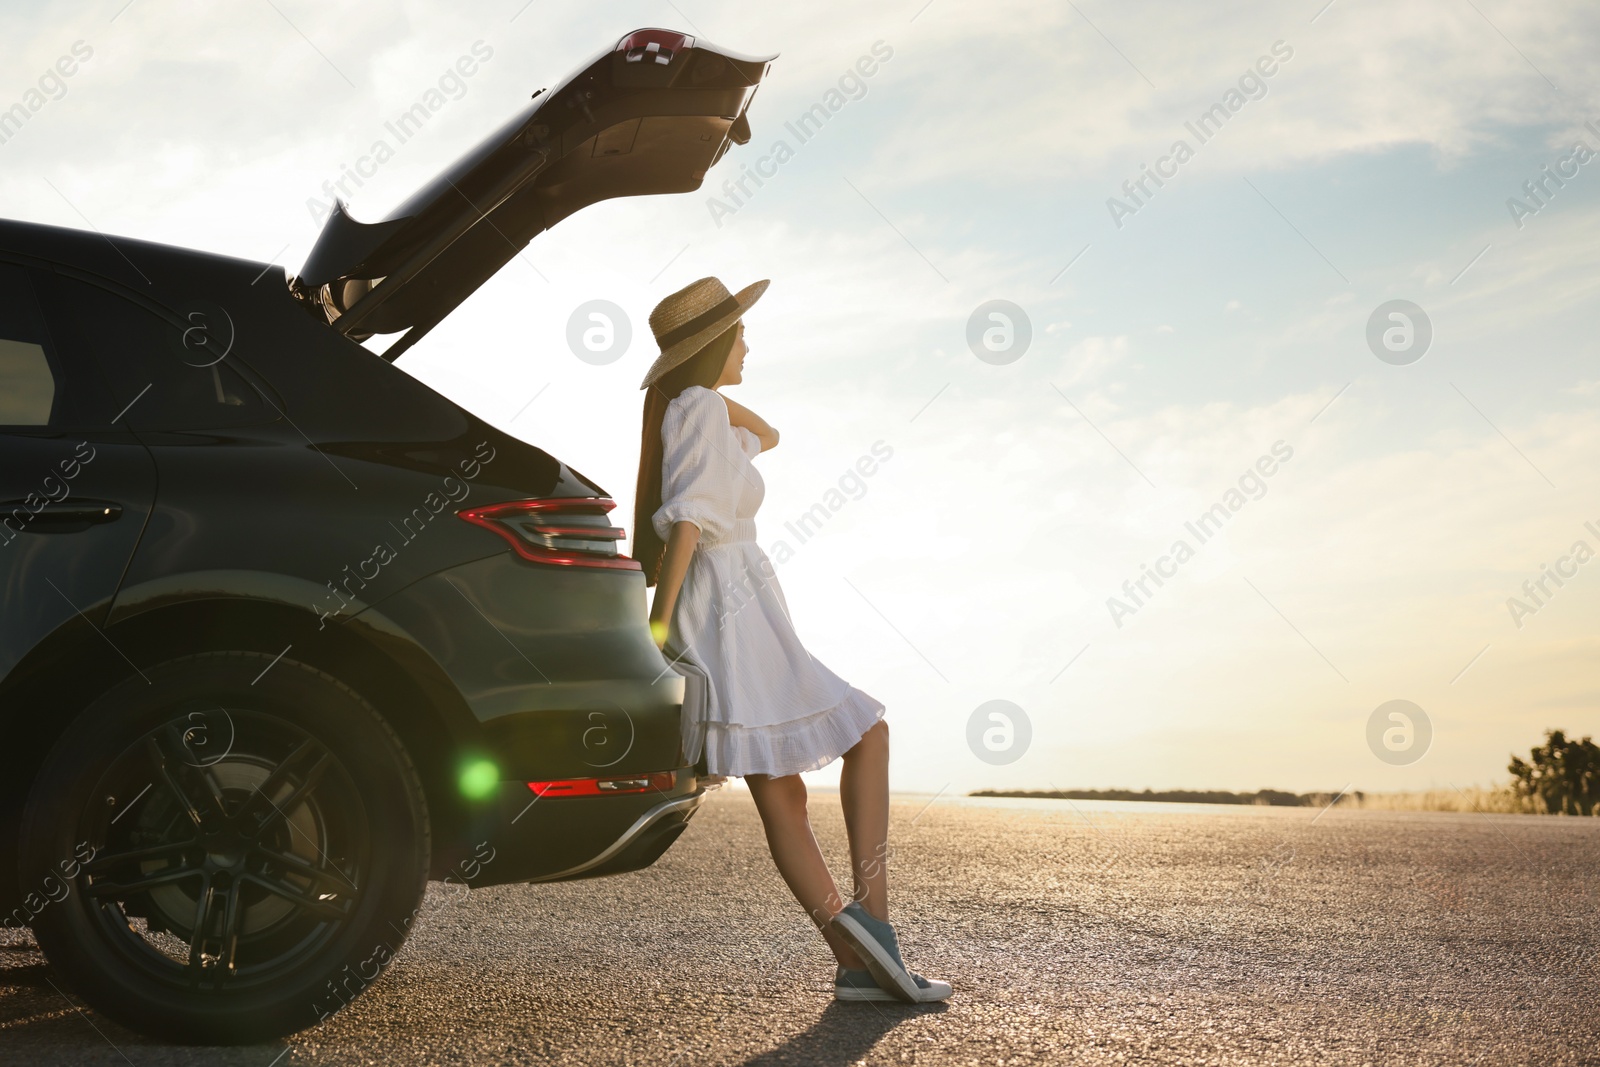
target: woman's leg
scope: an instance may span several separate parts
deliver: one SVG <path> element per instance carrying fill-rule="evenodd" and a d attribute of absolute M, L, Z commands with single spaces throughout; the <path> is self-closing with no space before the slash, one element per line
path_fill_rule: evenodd
<path fill-rule="evenodd" d="M 763 822 L 769 847 L 780 874 L 798 901 L 821 931 L 841 966 L 860 970 L 865 964 L 828 924 L 844 905 L 809 824 L 806 805 L 806 787 L 799 775 L 780 776 L 750 775 L 745 777 Z"/>
<path fill-rule="evenodd" d="M 843 757 L 840 791 L 851 855 L 854 885 L 853 896 L 875 918 L 888 920 L 887 884 L 888 774 L 889 747 L 887 723 L 880 719 Z"/>

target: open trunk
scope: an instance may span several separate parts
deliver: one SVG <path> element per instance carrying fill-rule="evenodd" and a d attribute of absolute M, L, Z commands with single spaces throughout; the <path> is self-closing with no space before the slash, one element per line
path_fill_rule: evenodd
<path fill-rule="evenodd" d="M 644 29 L 629 34 L 550 90 L 535 92 L 533 102 L 377 223 L 359 223 L 338 203 L 297 277 L 290 280 L 291 292 L 351 339 L 409 331 L 384 354 L 391 361 L 433 327 L 543 231 L 585 206 L 614 197 L 694 191 L 731 143 L 745 144 L 751 135 L 745 112 L 773 57 L 745 57 L 673 30 Z"/>

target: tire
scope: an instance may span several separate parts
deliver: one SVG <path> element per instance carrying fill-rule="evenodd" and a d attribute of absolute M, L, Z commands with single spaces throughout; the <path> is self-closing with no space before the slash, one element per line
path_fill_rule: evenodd
<path fill-rule="evenodd" d="M 396 735 L 368 703 L 334 678 L 301 663 L 251 652 L 219 652 L 168 660 L 105 692 L 74 721 L 46 759 L 24 811 L 21 854 L 22 885 L 38 905 L 34 933 L 49 962 L 92 1007 L 133 1030 L 184 1043 L 242 1044 L 279 1038 L 324 1020 L 366 989 L 398 951 L 424 896 L 431 846 L 427 808 L 415 769 Z"/>

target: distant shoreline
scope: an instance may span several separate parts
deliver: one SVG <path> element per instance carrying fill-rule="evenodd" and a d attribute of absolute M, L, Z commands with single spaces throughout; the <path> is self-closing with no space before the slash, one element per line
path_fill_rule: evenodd
<path fill-rule="evenodd" d="M 1090 790 L 980 790 L 969 793 L 971 797 L 1054 799 L 1100 801 L 1128 801 L 1272 806 L 1323 807 L 1329 805 L 1342 794 L 1328 792 L 1298 794 L 1270 789 L 1244 793 L 1216 790 L 1170 790 L 1156 791 L 1149 789 L 1139 791 L 1118 789 Z M 1354 791 L 1342 795 L 1342 799 L 1360 803 L 1366 794 Z"/>
<path fill-rule="evenodd" d="M 1294 793 L 1269 788 L 1245 793 L 1217 790 L 1086 789 L 1078 790 L 980 790 L 969 793 L 969 797 L 1040 799 L 1329 808 L 1333 806 L 1367 811 L 1476 813 L 1481 814 L 1549 814 L 1540 800 L 1518 795 L 1506 785 L 1492 785 L 1486 788 L 1474 786 L 1444 790 L 1432 789 L 1419 792 L 1371 793 L 1361 791 Z"/>

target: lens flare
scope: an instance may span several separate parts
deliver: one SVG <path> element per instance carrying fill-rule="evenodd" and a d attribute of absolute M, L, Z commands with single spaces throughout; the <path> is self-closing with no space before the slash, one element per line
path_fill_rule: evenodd
<path fill-rule="evenodd" d="M 477 760 L 465 765 L 461 770 L 458 784 L 463 795 L 470 799 L 478 800 L 486 798 L 495 791 L 499 781 L 499 770 L 493 762 L 486 760 Z"/>

